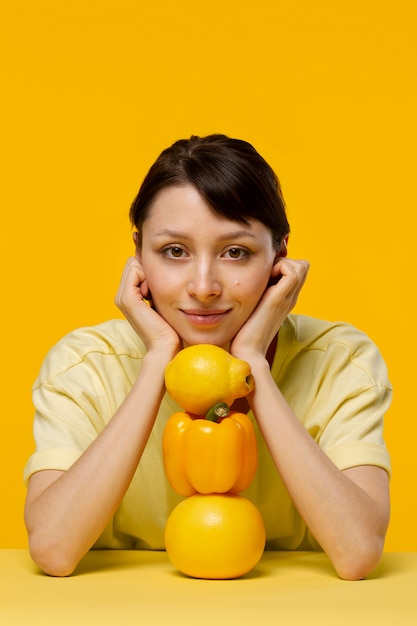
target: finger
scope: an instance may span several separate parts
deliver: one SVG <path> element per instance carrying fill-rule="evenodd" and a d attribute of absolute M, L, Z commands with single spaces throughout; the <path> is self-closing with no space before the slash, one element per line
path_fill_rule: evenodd
<path fill-rule="evenodd" d="M 291 291 L 295 289 L 301 288 L 305 281 L 308 273 L 309 267 L 308 261 L 296 261 L 282 258 L 274 267 L 271 275 L 275 279 L 274 281 L 281 292 L 286 290 Z"/>
<path fill-rule="evenodd" d="M 295 273 L 298 275 L 305 275 L 309 268 L 309 262 L 306 260 L 301 260 L 297 259 L 297 260 L 285 258 L 281 258 L 280 263 L 280 269 L 282 273 Z"/>
<path fill-rule="evenodd" d="M 133 295 L 142 297 L 147 294 L 148 290 L 144 275 L 143 270 L 140 264 L 134 257 L 128 259 L 123 271 L 118 291 L 115 299 L 117 306 L 123 305 L 124 299 L 131 297 Z M 142 293 L 141 286 L 144 285 L 145 294 Z"/>
<path fill-rule="evenodd" d="M 120 283 L 119 285 L 118 294 L 119 295 L 125 292 L 126 286 L 132 282 L 131 274 L 132 274 L 133 259 L 128 259 L 123 270 Z"/>
<path fill-rule="evenodd" d="M 306 260 L 297 260 L 291 259 L 284 257 L 279 257 L 276 261 L 272 269 L 271 273 L 271 277 L 277 277 L 295 273 L 298 275 L 304 275 L 308 272 L 309 266 L 309 262 Z"/>

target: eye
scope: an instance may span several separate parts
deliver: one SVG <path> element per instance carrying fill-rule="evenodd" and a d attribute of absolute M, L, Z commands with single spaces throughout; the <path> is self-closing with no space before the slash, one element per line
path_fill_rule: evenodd
<path fill-rule="evenodd" d="M 162 250 L 163 254 L 167 256 L 169 258 L 181 258 L 186 255 L 185 250 L 179 246 L 173 245 L 172 246 L 168 246 L 166 247 Z"/>
<path fill-rule="evenodd" d="M 230 247 L 225 253 L 225 254 L 228 258 L 235 259 L 241 259 L 246 257 L 249 255 L 249 251 L 246 249 L 238 247 Z"/>

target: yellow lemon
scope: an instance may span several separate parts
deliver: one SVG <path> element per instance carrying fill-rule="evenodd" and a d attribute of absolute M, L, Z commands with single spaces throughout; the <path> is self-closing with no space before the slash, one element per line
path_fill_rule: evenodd
<path fill-rule="evenodd" d="M 225 350 L 217 346 L 209 344 L 200 344 L 183 348 L 165 368 L 165 381 L 166 389 L 172 397 L 184 410 L 197 415 L 205 415 L 212 406 L 219 402 L 224 402 L 230 406 L 236 398 L 245 397 L 254 387 L 254 380 L 251 374 L 251 369 L 249 363 L 234 357 Z"/>
<path fill-rule="evenodd" d="M 257 508 L 247 499 L 242 496 L 227 494 L 212 494 L 208 495 L 196 494 L 182 501 L 172 512 L 167 521 L 165 529 L 165 545 L 169 559 L 178 570 L 190 577 L 208 579 L 227 579 L 236 578 L 247 573 L 257 564 L 263 553 L 265 544 L 265 530 L 262 518 Z"/>

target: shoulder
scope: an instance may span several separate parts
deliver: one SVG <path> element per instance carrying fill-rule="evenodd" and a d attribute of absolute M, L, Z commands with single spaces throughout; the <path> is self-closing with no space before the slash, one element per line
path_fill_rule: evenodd
<path fill-rule="evenodd" d="M 387 372 L 385 363 L 378 348 L 367 334 L 350 324 L 342 321 L 333 322 L 302 315 L 291 314 L 287 319 L 283 328 L 283 342 L 286 348 L 287 356 L 291 359 L 304 357 L 321 363 L 323 367 L 344 367 L 348 365 L 358 370 L 374 384 L 383 386 L 387 385 Z"/>
<path fill-rule="evenodd" d="M 350 324 L 342 321 L 329 321 L 298 314 L 292 314 L 287 317 L 286 324 L 287 330 L 300 347 L 306 347 L 311 346 L 325 348 L 330 344 L 337 342 L 345 345 L 350 348 L 354 348 L 362 343 L 369 343 L 370 339 L 366 334 Z"/>
<path fill-rule="evenodd" d="M 142 359 L 146 351 L 143 343 L 126 320 L 113 319 L 94 326 L 78 328 L 65 336 L 49 350 L 41 367 L 37 381 L 38 384 L 45 382 L 86 362 L 107 359 L 119 360 L 124 358 L 133 359 Z"/>

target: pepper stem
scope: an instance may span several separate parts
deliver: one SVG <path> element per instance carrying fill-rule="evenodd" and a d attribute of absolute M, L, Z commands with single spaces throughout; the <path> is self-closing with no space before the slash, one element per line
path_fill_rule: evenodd
<path fill-rule="evenodd" d="M 223 402 L 219 402 L 210 408 L 205 416 L 205 420 L 206 419 L 210 421 L 217 422 L 219 418 L 225 417 L 229 414 L 230 410 L 229 406 Z"/>

